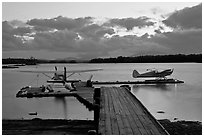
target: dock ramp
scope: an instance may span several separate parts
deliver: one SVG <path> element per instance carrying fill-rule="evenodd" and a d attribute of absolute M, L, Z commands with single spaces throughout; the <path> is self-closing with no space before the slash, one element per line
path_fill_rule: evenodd
<path fill-rule="evenodd" d="M 168 133 L 159 123 L 148 111 L 136 97 L 132 94 L 128 88 L 124 87 L 101 87 L 100 96 L 99 122 L 98 129 L 98 133 L 104 135 L 167 135 Z"/>

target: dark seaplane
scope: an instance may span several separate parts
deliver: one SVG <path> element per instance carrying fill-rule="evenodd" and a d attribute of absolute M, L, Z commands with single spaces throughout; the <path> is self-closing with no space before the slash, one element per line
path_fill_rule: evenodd
<path fill-rule="evenodd" d="M 132 76 L 134 77 L 132 78 L 147 78 L 151 77 L 160 78 L 166 78 L 166 76 L 168 76 L 172 74 L 174 69 L 168 69 L 160 71 L 159 71 L 156 69 L 147 69 L 147 72 L 140 74 L 137 70 L 133 70 Z"/>
<path fill-rule="evenodd" d="M 184 83 L 184 82 L 179 80 L 170 78 L 171 79 L 167 79 L 166 76 L 170 76 L 173 73 L 174 69 L 167 69 L 159 71 L 160 70 L 154 69 L 147 69 L 147 72 L 141 73 L 140 74 L 137 70 L 133 70 L 132 77 L 135 78 L 155 78 L 157 79 L 153 79 L 145 80 L 144 83 L 147 84 L 158 84 L 173 83 Z"/>

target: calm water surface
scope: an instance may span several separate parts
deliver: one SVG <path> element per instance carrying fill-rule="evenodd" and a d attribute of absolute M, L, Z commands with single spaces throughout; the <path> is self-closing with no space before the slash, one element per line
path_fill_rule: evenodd
<path fill-rule="evenodd" d="M 19 72 L 16 70 L 54 70 L 55 65 L 59 67 L 59 70 L 63 70 L 63 66 L 66 66 L 68 70 L 83 69 L 89 69 L 102 68 L 104 71 L 91 72 L 73 75 L 70 79 L 78 79 L 87 80 L 92 73 L 94 75 L 93 80 L 102 81 L 117 81 L 136 80 L 131 76 L 133 69 L 137 69 L 140 72 L 144 72 L 148 68 L 157 68 L 159 69 L 174 68 L 174 71 L 171 77 L 186 81 L 182 84 L 144 85 L 131 85 L 133 94 L 145 105 L 155 118 L 160 119 L 167 118 L 171 120 L 177 118 L 180 120 L 195 120 L 202 121 L 202 64 L 196 63 L 175 63 L 171 64 L 167 63 L 160 63 L 156 64 L 146 63 L 138 64 L 140 63 L 128 63 L 123 64 L 119 63 L 117 64 L 42 64 L 37 66 L 26 66 L 11 70 L 2 70 L 2 119 L 22 119 L 20 118 L 28 119 L 36 117 L 34 116 L 29 116 L 28 112 L 38 112 L 37 117 L 43 118 L 76 119 L 93 119 L 93 112 L 89 110 L 73 97 L 67 97 L 63 99 L 49 98 L 33 98 L 29 99 L 25 98 L 15 98 L 16 94 L 21 87 L 26 85 L 39 86 L 45 83 L 49 78 L 42 75 L 39 75 Z M 157 111 L 163 111 L 166 113 L 157 113 Z"/>

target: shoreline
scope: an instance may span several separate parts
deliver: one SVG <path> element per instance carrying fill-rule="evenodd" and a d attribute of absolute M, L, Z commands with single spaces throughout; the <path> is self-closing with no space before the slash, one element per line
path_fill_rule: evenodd
<path fill-rule="evenodd" d="M 19 119 L 3 119 L 2 122 L 2 135 L 66 135 L 86 135 L 90 134 L 89 131 L 97 131 L 96 127 L 97 127 L 93 120 L 74 120 L 54 119 L 44 119 L 36 118 L 34 119 L 21 120 Z M 158 120 L 163 127 L 168 131 L 170 135 L 202 135 L 202 122 L 196 121 L 184 121 L 184 120 L 172 122 L 170 120 L 166 119 L 160 119 L 162 120 Z"/>
<path fill-rule="evenodd" d="M 95 124 L 93 120 L 73 120 L 53 119 L 47 119 L 33 118 L 35 119 L 19 120 L 2 120 L 2 135 L 88 135 L 88 132 L 91 130 L 95 130 Z"/>
<path fill-rule="evenodd" d="M 202 122 L 196 121 L 191 121 L 181 120 L 175 121 L 171 121 L 167 119 L 160 119 L 162 120 L 158 120 L 161 125 L 167 130 L 170 135 L 202 135 Z"/>

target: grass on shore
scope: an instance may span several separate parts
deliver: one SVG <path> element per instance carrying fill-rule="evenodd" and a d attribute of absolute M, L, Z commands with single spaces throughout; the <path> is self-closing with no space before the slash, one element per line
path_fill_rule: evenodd
<path fill-rule="evenodd" d="M 171 121 L 167 119 L 162 119 L 164 120 L 158 120 L 163 127 L 168 131 L 170 135 L 202 135 L 202 123 L 198 121 L 179 121 L 171 122 Z"/>

